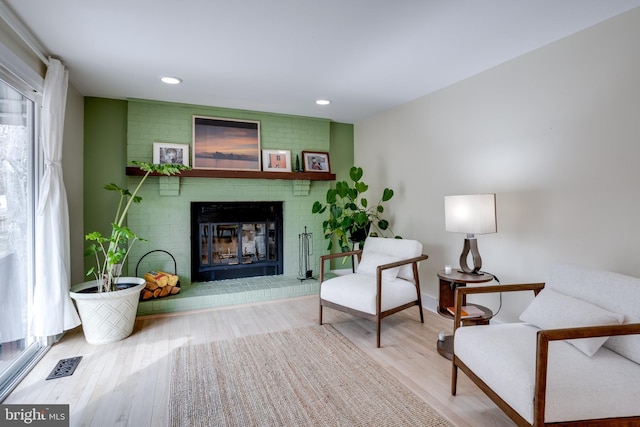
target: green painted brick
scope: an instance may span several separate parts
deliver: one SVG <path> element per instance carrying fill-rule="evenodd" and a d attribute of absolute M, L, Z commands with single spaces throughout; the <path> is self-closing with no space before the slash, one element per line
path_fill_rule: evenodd
<path fill-rule="evenodd" d="M 321 226 L 322 218 L 310 213 L 314 200 L 323 200 L 330 183 L 322 181 L 313 181 L 305 186 L 290 180 L 246 179 L 174 178 L 179 184 L 164 183 L 156 177 L 150 177 L 140 193 L 144 200 L 143 204 L 132 208 L 128 221 L 130 227 L 135 230 L 144 230 L 144 236 L 149 242 L 145 244 L 136 244 L 130 256 L 129 268 L 147 252 L 156 249 L 168 250 L 176 259 L 178 273 L 184 283 L 190 283 L 190 202 L 198 201 L 284 201 L 284 276 L 298 276 L 299 234 L 303 233 L 306 225 L 308 232 L 314 233 L 313 248 L 314 258 L 325 252 L 326 243 L 322 237 Z M 291 150 L 293 164 L 297 155 L 301 156 L 301 151 L 330 151 L 330 120 L 195 106 L 140 100 L 129 100 L 128 105 L 127 152 L 128 160 L 152 161 L 153 142 L 162 142 L 192 144 L 192 115 L 253 120 L 260 120 L 262 148 Z M 129 177 L 130 186 L 140 178 Z M 171 191 L 171 197 L 162 196 Z"/>

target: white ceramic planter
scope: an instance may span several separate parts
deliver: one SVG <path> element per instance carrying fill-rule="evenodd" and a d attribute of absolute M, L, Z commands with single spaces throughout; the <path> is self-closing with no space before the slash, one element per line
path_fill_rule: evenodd
<path fill-rule="evenodd" d="M 136 286 L 124 290 L 96 293 L 79 293 L 79 291 L 95 286 L 95 281 L 85 282 L 71 287 L 70 297 L 75 300 L 79 312 L 86 341 L 91 344 L 105 344 L 115 342 L 123 339 L 132 334 L 141 290 L 145 287 L 145 279 L 134 277 L 120 277 L 119 283 L 136 283 Z"/>

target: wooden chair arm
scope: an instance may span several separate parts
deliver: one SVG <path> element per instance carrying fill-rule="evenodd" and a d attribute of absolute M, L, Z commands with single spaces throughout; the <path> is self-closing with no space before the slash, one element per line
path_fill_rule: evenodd
<path fill-rule="evenodd" d="M 418 272 L 417 265 L 420 261 L 428 259 L 428 255 L 422 253 L 422 255 L 415 257 L 377 266 L 376 273 L 376 279 L 378 307 L 378 312 L 380 312 L 381 297 L 382 289 L 382 274 L 383 270 L 384 270 L 410 264 L 413 264 L 414 283 L 419 293 L 419 285 Z"/>
<path fill-rule="evenodd" d="M 544 287 L 545 283 L 529 283 L 525 284 L 515 284 L 495 285 L 471 287 L 460 287 L 456 288 L 456 292 L 460 292 L 462 294 L 468 294 L 495 293 L 499 292 L 532 291 L 537 295 Z"/>
<path fill-rule="evenodd" d="M 324 282 L 324 271 L 325 261 L 332 259 L 344 257 L 357 255 L 359 261 L 362 254 L 362 249 L 358 250 L 354 250 L 350 251 L 331 254 L 324 255 L 320 256 L 320 275 L 319 279 L 320 285 Z"/>
<path fill-rule="evenodd" d="M 536 361 L 536 367 L 534 393 L 534 425 L 543 425 L 544 421 L 546 400 L 546 390 L 548 366 L 549 348 L 549 342 L 553 341 L 580 338 L 640 334 L 640 323 L 633 324 L 595 326 L 541 330 L 537 332 Z"/>
<path fill-rule="evenodd" d="M 376 308 L 378 316 L 382 310 L 381 304 L 382 300 L 382 272 L 387 269 L 410 264 L 413 264 L 412 270 L 414 278 L 413 282 L 416 288 L 418 295 L 420 294 L 420 286 L 418 268 L 418 262 L 428 259 L 428 255 L 422 254 L 419 256 L 377 266 L 376 273 Z"/>
<path fill-rule="evenodd" d="M 330 259 L 338 258 L 347 256 L 358 255 L 360 256 L 362 254 L 362 250 L 354 250 L 350 251 L 331 254 L 323 255 L 320 258 L 321 262 L 323 262 Z"/>
<path fill-rule="evenodd" d="M 428 259 L 428 255 L 422 254 L 420 256 L 394 262 L 377 266 L 377 268 L 379 271 L 397 267 L 413 263 L 415 263 Z"/>
<path fill-rule="evenodd" d="M 544 288 L 545 284 L 543 283 L 527 283 L 525 284 L 517 284 L 495 285 L 472 287 L 459 287 L 455 289 L 454 320 L 454 333 L 459 326 L 462 319 L 461 313 L 462 301 L 464 295 L 475 294 L 495 293 L 502 292 L 533 291 L 535 296 Z"/>
<path fill-rule="evenodd" d="M 640 334 L 640 323 L 634 323 L 630 324 L 614 325 L 593 326 L 540 330 L 537 334 L 543 336 L 538 338 L 547 341 L 564 340 L 571 339 L 597 337 L 610 336 L 625 335 Z"/>

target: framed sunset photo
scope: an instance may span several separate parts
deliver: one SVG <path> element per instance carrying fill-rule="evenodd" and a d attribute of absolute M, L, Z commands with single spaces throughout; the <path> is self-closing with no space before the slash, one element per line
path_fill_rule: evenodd
<path fill-rule="evenodd" d="M 193 160 L 192 165 L 193 169 L 232 170 L 246 170 L 261 171 L 260 131 L 260 122 L 255 121 L 197 116 L 193 116 Z"/>

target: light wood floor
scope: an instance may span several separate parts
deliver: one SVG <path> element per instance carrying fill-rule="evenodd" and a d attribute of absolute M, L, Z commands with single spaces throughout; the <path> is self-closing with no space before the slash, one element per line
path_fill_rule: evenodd
<path fill-rule="evenodd" d="M 67 333 L 59 343 L 54 345 L 34 369 L 3 403 L 8 404 L 69 404 L 71 426 L 165 426 L 168 422 L 169 380 L 171 351 L 176 347 L 308 326 L 318 323 L 317 295 L 272 302 L 195 312 L 141 317 L 136 322 L 134 332 L 129 338 L 114 344 L 95 346 L 87 344 L 79 328 Z M 450 379 L 451 363 L 436 352 L 436 341 L 439 330 L 451 331 L 451 321 L 425 309 L 425 324 L 420 324 L 417 307 L 385 318 L 382 323 L 382 349 L 375 348 L 374 324 L 330 309 L 325 309 L 325 322 L 329 323 L 418 395 L 457 426 L 511 426 L 515 425 L 460 372 L 457 397 L 450 396 Z M 45 381 L 59 360 L 82 355 L 82 361 L 72 376 Z"/>

